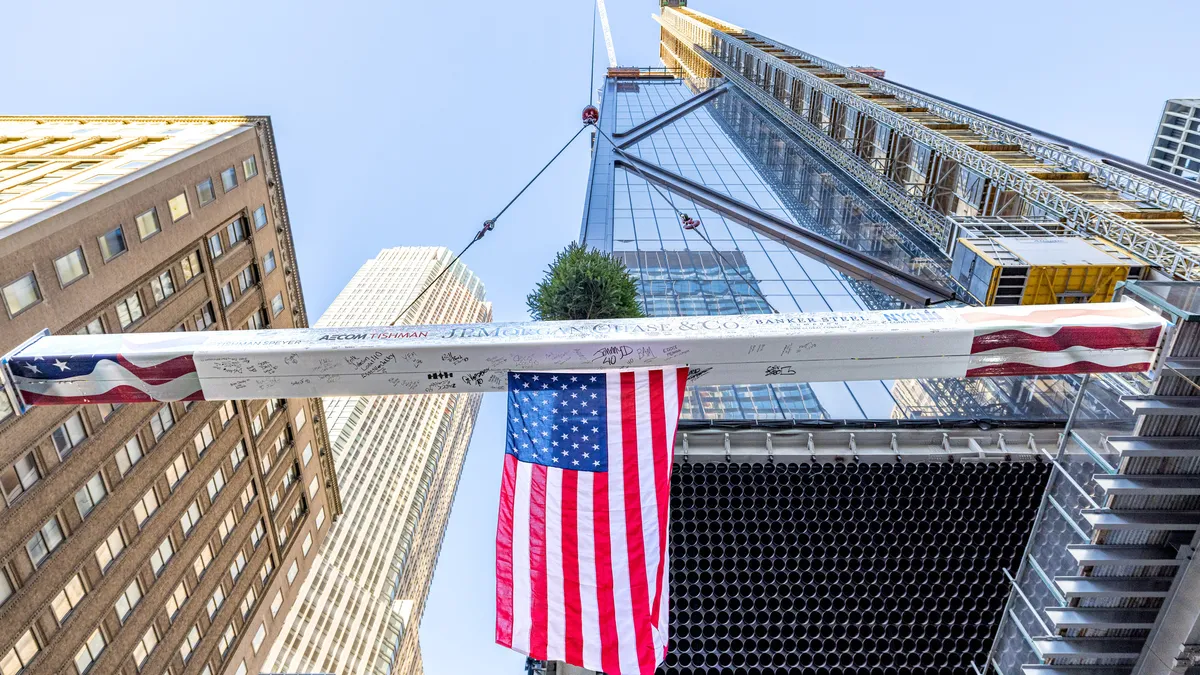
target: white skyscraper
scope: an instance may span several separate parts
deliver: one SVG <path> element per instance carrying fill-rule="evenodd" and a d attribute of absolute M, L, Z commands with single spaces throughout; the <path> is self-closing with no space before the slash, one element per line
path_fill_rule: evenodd
<path fill-rule="evenodd" d="M 1152 166 L 1191 180 L 1200 180 L 1200 99 L 1171 99 L 1166 102 L 1150 153 L 1148 163 Z"/>
<path fill-rule="evenodd" d="M 267 672 L 373 673 L 421 673 L 417 631 L 465 455 L 482 398 L 481 393 L 324 398 L 335 464 L 342 488 L 343 513 L 330 532 L 263 668 Z M 386 249 L 360 269 L 316 324 L 319 328 L 389 325 L 453 257 L 446 248 L 403 247 Z M 458 263 L 402 317 L 405 324 L 471 323 L 491 321 L 491 304 L 485 301 L 484 285 L 464 264 Z"/>

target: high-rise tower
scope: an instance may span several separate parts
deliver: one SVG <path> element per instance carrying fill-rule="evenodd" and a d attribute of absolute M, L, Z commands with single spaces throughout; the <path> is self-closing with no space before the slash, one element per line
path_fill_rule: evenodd
<path fill-rule="evenodd" d="M 421 662 L 417 631 L 482 394 L 447 394 L 325 398 L 335 462 L 343 482 L 344 514 L 315 560 L 315 570 L 300 592 L 300 600 L 287 616 L 282 634 L 271 650 L 265 670 L 274 672 L 421 673 Z M 483 283 L 464 265 L 458 262 L 407 311 L 416 296 L 454 257 L 446 248 L 407 247 L 386 249 L 360 269 L 317 323 L 318 327 L 374 326 L 404 324 L 474 323 L 491 321 L 491 305 L 485 299 Z"/>
<path fill-rule="evenodd" d="M 1170 449 L 1200 442 L 1188 416 L 1200 411 L 1192 370 L 1179 361 L 1159 379 L 1062 376 L 689 387 L 676 444 L 671 517 L 671 652 L 660 672 L 955 673 L 1066 673 L 1108 662 L 1122 675 L 1152 661 L 1137 650 L 1170 652 L 1173 633 L 1157 629 L 1158 606 L 1200 523 L 1189 505 L 1197 469 Z M 874 70 L 847 68 L 687 7 L 686 1 L 663 0 L 659 16 L 661 68 L 613 68 L 605 81 L 580 241 L 621 258 L 638 280 L 642 306 L 650 316 L 869 310 L 947 302 L 987 305 L 1026 305 L 1106 301 L 1131 279 L 1200 280 L 1200 193 L 1185 183 L 1125 160 L 893 83 Z M 1147 284 L 1138 292 L 1178 320 L 1195 314 L 1185 288 Z M 1146 481 L 1111 474 L 1190 474 Z M 1187 341 L 1174 343 L 1183 355 L 1199 356 Z M 1132 440 L 1131 430 L 1169 440 Z M 1137 422 L 1132 411 L 1164 417 Z M 1155 513 L 1128 514 L 1142 502 Z M 1140 609 L 1106 613 L 1105 605 Z"/>
<path fill-rule="evenodd" d="M 1157 129 L 1148 160 L 1149 165 L 1193 181 L 1200 181 L 1200 98 L 1171 99 L 1166 102 Z"/>
<path fill-rule="evenodd" d="M 295 593 L 340 507 L 322 410 L 308 399 L 77 406 L 34 409 L 19 418 L 0 394 L 0 672 L 234 674 L 256 672 Z M 257 117 L 0 117 L 0 349 L 4 353 L 46 328 L 57 334 L 162 332 L 305 327 L 307 319 L 270 120 Z"/>

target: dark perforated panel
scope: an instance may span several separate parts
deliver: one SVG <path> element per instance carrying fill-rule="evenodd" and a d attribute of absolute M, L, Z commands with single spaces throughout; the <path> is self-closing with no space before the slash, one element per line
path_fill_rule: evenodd
<path fill-rule="evenodd" d="M 1009 589 L 1001 568 L 1016 569 L 1048 472 L 1048 465 L 1026 462 L 975 464 L 677 464 L 672 485 L 671 564 L 671 651 L 660 673 L 801 673 L 882 675 L 968 673 L 972 662 L 982 666 Z"/>

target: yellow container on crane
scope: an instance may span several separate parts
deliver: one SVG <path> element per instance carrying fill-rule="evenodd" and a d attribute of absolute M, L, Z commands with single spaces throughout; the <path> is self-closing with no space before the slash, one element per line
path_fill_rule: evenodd
<path fill-rule="evenodd" d="M 1135 255 L 1102 239 L 1090 237 L 968 237 L 959 239 L 953 255 L 952 275 L 975 300 L 985 305 L 1033 305 L 1112 301 L 1118 282 L 1142 278 L 1151 266 Z"/>

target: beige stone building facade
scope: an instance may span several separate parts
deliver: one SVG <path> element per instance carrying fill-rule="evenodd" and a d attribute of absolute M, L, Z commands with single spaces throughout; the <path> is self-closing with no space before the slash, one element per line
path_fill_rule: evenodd
<path fill-rule="evenodd" d="M 321 406 L 308 399 L 42 407 L 17 417 L 7 394 L 0 402 L 0 672 L 234 674 L 257 673 L 341 505 Z M 303 327 L 307 321 L 270 120 L 256 117 L 0 117 L 0 354 L 46 328 L 55 333 L 121 333 Z"/>

